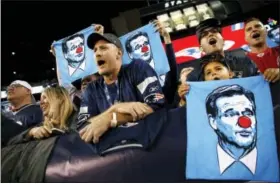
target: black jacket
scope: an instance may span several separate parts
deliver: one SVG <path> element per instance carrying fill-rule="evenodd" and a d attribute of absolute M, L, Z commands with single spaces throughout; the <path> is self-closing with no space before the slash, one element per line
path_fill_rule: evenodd
<path fill-rule="evenodd" d="M 48 138 L 40 140 L 36 140 L 32 138 L 27 137 L 27 134 L 31 128 L 12 138 L 9 142 L 7 146 L 1 149 L 1 176 L 2 182 L 10 182 L 14 183 L 18 182 L 23 183 L 27 182 L 38 183 L 44 181 L 45 172 L 48 161 L 57 140 L 65 134 L 59 134 L 52 135 Z M 70 133 L 75 132 L 76 122 L 76 114 L 77 113 L 73 112 L 68 121 L 68 127 L 70 127 L 66 134 Z"/>
<path fill-rule="evenodd" d="M 6 146 L 9 140 L 13 137 L 17 135 L 25 130 L 25 127 L 22 126 L 18 124 L 13 120 L 9 118 L 3 113 L 1 113 L 1 144 L 2 148 Z"/>
<path fill-rule="evenodd" d="M 10 182 L 14 183 L 18 182 L 23 183 L 30 182 L 35 183 L 39 182 L 43 182 L 45 173 L 46 166 L 50 155 L 57 139 L 57 136 L 53 137 L 43 140 L 35 140 L 29 141 L 22 139 L 25 134 L 20 134 L 20 136 L 17 136 L 16 139 L 13 139 L 17 144 L 10 145 L 2 149 L 1 150 L 1 176 L 2 182 Z"/>

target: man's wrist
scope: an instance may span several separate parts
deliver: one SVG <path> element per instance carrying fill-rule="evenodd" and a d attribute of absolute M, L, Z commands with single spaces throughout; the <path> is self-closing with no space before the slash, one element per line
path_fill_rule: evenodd
<path fill-rule="evenodd" d="M 91 124 L 91 123 L 95 123 L 96 121 L 100 121 L 98 122 L 102 121 L 102 123 L 104 123 L 108 125 L 108 127 L 110 127 L 111 119 L 111 113 L 108 111 L 105 112 L 97 116 L 91 118 L 86 121 Z"/>

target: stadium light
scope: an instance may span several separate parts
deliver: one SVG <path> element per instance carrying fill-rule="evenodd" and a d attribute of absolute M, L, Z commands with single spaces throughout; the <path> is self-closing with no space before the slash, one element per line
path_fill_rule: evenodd
<path fill-rule="evenodd" d="M 199 14 L 201 22 L 203 20 L 205 20 L 210 18 L 214 18 L 214 15 L 212 9 L 205 3 L 201 4 L 200 4 L 196 6 L 198 14 Z"/>
<path fill-rule="evenodd" d="M 164 14 L 157 16 L 157 18 L 159 21 L 160 22 L 161 22 L 167 31 L 168 32 L 172 32 L 173 30 L 172 22 L 171 22 L 170 18 L 167 13 L 165 14 Z"/>
<path fill-rule="evenodd" d="M 180 10 L 176 10 L 178 11 L 171 12 L 170 15 L 173 22 L 176 30 L 178 31 L 184 29 L 188 28 L 186 27 L 186 23 L 185 18 Z"/>
<path fill-rule="evenodd" d="M 190 27 L 194 27 L 198 25 L 200 21 L 198 12 L 196 11 L 194 7 L 191 7 L 183 9 L 184 14 L 185 16 L 186 22 L 189 26 Z"/>

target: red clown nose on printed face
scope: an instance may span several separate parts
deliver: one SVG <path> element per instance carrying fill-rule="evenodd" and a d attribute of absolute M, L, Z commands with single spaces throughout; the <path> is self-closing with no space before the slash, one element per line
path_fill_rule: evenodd
<path fill-rule="evenodd" d="M 80 53 L 83 52 L 83 48 L 82 47 L 78 47 L 76 50 L 76 53 Z"/>
<path fill-rule="evenodd" d="M 148 51 L 149 50 L 148 45 L 147 47 L 146 45 L 142 47 L 141 52 L 145 52 L 144 53 Z"/>
<path fill-rule="evenodd" d="M 245 116 L 240 116 L 242 117 L 239 117 L 238 121 L 238 125 L 243 128 L 249 128 L 251 126 L 251 122 L 250 118 L 249 118 Z"/>

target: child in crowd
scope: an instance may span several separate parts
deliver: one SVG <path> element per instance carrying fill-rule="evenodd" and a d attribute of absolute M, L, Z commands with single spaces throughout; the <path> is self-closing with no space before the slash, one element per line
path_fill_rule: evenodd
<path fill-rule="evenodd" d="M 229 66 L 222 55 L 218 53 L 212 53 L 201 58 L 202 62 L 201 63 L 201 73 L 203 81 L 220 80 L 224 80 L 233 78 L 234 75 Z M 182 81 L 182 79 L 186 79 L 188 77 L 186 76 L 180 76 L 181 80 L 181 84 L 179 85 L 178 92 L 180 99 L 179 106 L 182 106 L 186 104 L 186 100 L 185 95 L 190 90 L 190 86 L 189 85 L 186 81 Z M 189 73 L 187 72 L 182 72 L 181 75 L 186 75 Z"/>

